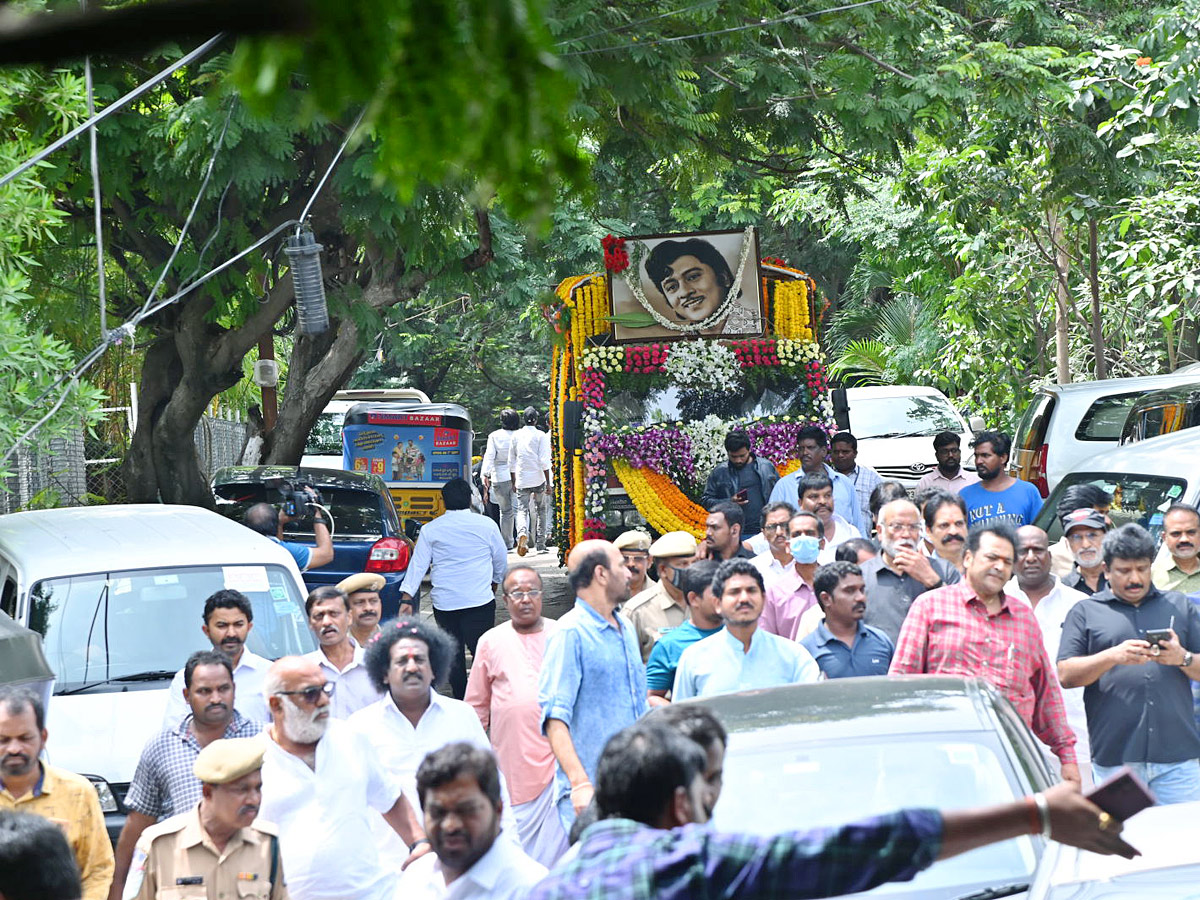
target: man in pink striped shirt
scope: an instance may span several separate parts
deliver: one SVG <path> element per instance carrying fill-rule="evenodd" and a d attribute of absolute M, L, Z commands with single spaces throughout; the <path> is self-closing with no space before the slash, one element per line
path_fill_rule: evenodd
<path fill-rule="evenodd" d="M 902 626 L 889 674 L 940 674 L 983 677 L 1011 701 L 1023 720 L 1060 760 L 1063 780 L 1080 781 L 1075 752 L 1076 739 L 1068 724 L 1056 670 L 1045 651 L 1039 624 L 1029 606 L 1003 590 L 1013 570 L 1016 542 L 1014 531 L 1004 523 L 991 522 L 971 530 L 964 559 L 965 581 L 921 594 L 913 603 Z"/>
<path fill-rule="evenodd" d="M 538 700 L 538 681 L 546 644 L 558 623 L 542 616 L 543 585 L 539 573 L 527 566 L 516 566 L 507 573 L 502 584 L 503 600 L 511 618 L 482 635 L 475 653 L 464 699 L 473 707 L 488 734 L 509 789 L 520 840 L 528 855 L 550 868 L 568 845 L 554 801 L 555 758 L 541 728 L 542 712 Z"/>

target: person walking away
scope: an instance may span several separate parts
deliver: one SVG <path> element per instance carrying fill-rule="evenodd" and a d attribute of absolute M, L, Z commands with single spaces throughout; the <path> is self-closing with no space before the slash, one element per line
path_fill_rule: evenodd
<path fill-rule="evenodd" d="M 500 516 L 499 528 L 507 550 L 512 550 L 515 542 L 514 532 L 515 516 L 513 482 L 509 462 L 510 452 L 514 434 L 521 425 L 516 409 L 506 408 L 500 413 L 501 428 L 489 433 L 480 471 L 483 486 L 484 502 L 494 502 L 498 508 Z"/>
<path fill-rule="evenodd" d="M 431 585 L 430 595 L 435 619 L 439 627 L 450 634 L 458 644 L 451 668 L 450 681 L 453 697 L 463 699 L 467 680 L 465 650 L 475 653 L 480 636 L 495 625 L 496 609 L 495 591 L 507 569 L 507 554 L 499 529 L 493 520 L 470 510 L 470 486 L 464 479 L 451 479 L 441 489 L 446 512 L 424 526 L 419 535 L 413 557 L 401 587 L 400 614 L 415 618 L 417 610 L 414 602 L 426 573 L 430 573 Z"/>
<path fill-rule="evenodd" d="M 535 408 L 527 407 L 524 412 L 524 426 L 514 433 L 509 449 L 509 469 L 515 494 L 517 541 L 517 554 L 523 557 L 528 552 L 531 532 L 537 552 L 545 552 L 547 544 L 551 504 L 549 491 L 551 459 L 549 435 L 537 427 L 539 416 Z"/>

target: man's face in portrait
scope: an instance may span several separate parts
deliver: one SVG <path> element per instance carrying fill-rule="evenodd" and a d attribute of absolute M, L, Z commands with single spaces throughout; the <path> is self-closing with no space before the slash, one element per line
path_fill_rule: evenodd
<path fill-rule="evenodd" d="M 727 279 L 718 278 L 712 267 L 691 254 L 684 254 L 668 265 L 668 273 L 662 280 L 660 288 L 675 318 L 686 323 L 698 323 L 708 318 L 718 309 L 728 292 L 730 285 L 722 283 Z"/>

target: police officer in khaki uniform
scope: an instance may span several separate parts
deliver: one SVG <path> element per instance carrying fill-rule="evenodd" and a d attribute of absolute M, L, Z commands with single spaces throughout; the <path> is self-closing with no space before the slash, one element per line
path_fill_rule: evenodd
<path fill-rule="evenodd" d="M 656 565 L 659 579 L 625 604 L 622 611 L 629 617 L 636 629 L 643 662 L 647 661 L 655 643 L 667 631 L 682 624 L 688 619 L 688 610 L 683 590 L 677 583 L 679 573 L 690 565 L 694 558 L 698 547 L 695 537 L 684 531 L 667 532 L 650 546 L 649 552 Z"/>
<path fill-rule="evenodd" d="M 365 572 L 350 576 L 338 583 L 336 587 L 347 595 L 347 601 L 350 612 L 350 629 L 351 635 L 359 646 L 365 647 L 368 641 L 381 631 L 380 625 L 382 610 L 380 592 L 387 582 L 381 574 Z"/>
<path fill-rule="evenodd" d="M 637 595 L 650 586 L 647 571 L 650 563 L 649 552 L 651 537 L 647 532 L 639 529 L 624 531 L 613 543 L 620 552 L 631 574 L 630 585 L 631 597 Z"/>
<path fill-rule="evenodd" d="M 275 826 L 256 820 L 261 800 L 261 769 L 265 746 L 260 738 L 216 739 L 199 752 L 193 771 L 202 784 L 202 799 L 194 809 L 149 827 L 139 839 L 123 896 L 125 900 L 248 900 L 288 900 Z"/>

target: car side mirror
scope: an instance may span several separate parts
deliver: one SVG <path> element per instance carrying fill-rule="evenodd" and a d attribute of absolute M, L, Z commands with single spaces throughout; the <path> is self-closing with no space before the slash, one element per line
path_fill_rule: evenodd
<path fill-rule="evenodd" d="M 986 430 L 986 421 L 981 417 L 976 415 L 969 418 L 968 423 L 972 432 L 977 433 Z"/>

